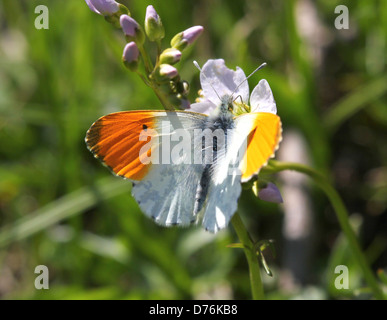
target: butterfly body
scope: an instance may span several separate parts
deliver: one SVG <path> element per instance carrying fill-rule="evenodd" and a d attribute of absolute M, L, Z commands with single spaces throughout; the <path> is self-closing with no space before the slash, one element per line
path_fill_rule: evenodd
<path fill-rule="evenodd" d="M 208 194 L 208 188 L 214 172 L 214 168 L 218 165 L 219 158 L 224 157 L 227 150 L 227 142 L 232 129 L 235 127 L 233 116 L 230 110 L 230 105 L 232 109 L 231 100 L 229 96 L 223 96 L 222 102 L 218 108 L 214 110 L 204 122 L 202 128 L 203 132 L 210 129 L 210 135 L 219 130 L 225 135 L 220 139 L 216 136 L 210 136 L 214 139 L 210 143 L 210 149 L 212 146 L 212 159 L 212 163 L 207 164 L 205 160 L 206 148 L 204 136 L 202 140 L 202 151 L 204 163 L 203 166 L 203 171 L 196 191 L 194 213 L 196 216 L 202 209 Z"/>

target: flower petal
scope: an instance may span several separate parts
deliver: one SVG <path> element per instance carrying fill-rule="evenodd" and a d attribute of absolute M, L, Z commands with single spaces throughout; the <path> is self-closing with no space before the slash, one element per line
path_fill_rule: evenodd
<path fill-rule="evenodd" d="M 161 64 L 160 67 L 159 72 L 161 76 L 164 76 L 171 79 L 176 77 L 178 74 L 178 70 L 174 67 L 168 64 Z"/>
<path fill-rule="evenodd" d="M 254 89 L 251 95 L 250 99 L 251 111 L 254 112 L 266 112 L 276 114 L 277 112 L 276 104 L 270 87 L 268 83 L 265 79 L 262 79 Z"/>
<path fill-rule="evenodd" d="M 101 14 L 94 6 L 91 1 L 92 0 L 85 0 L 87 5 L 89 6 L 90 10 L 91 10 L 96 13 L 99 14 Z"/>
<path fill-rule="evenodd" d="M 216 109 L 217 105 L 212 102 L 212 101 L 205 99 L 204 99 L 200 101 L 201 102 L 191 104 L 190 108 L 187 108 L 186 111 L 190 111 L 200 113 L 209 115 L 212 111 Z"/>
<path fill-rule="evenodd" d="M 132 37 L 134 37 L 136 36 L 136 32 L 139 28 L 139 24 L 131 17 L 125 14 L 124 14 L 120 16 L 120 24 L 125 35 Z"/>
<path fill-rule="evenodd" d="M 249 89 L 245 74 L 244 74 L 243 70 L 237 67 L 236 71 L 227 68 L 223 59 L 218 59 L 214 60 L 209 60 L 204 64 L 200 78 L 203 91 L 203 96 L 207 99 L 212 101 L 215 105 L 219 105 L 221 101 L 218 99 L 226 95 L 230 96 L 232 93 L 234 98 L 240 96 L 243 102 L 247 103 L 249 96 Z"/>
<path fill-rule="evenodd" d="M 139 55 L 139 51 L 137 46 L 135 42 L 129 42 L 125 47 L 123 53 L 123 57 L 124 61 L 131 62 L 138 60 Z"/>
<path fill-rule="evenodd" d="M 102 15 L 106 16 L 111 15 L 115 13 L 119 10 L 119 4 L 114 0 L 86 0 L 86 2 L 90 9 L 95 12 Z"/>
<path fill-rule="evenodd" d="M 160 19 L 160 18 L 155 9 L 152 5 L 148 5 L 148 7 L 146 9 L 146 14 L 145 21 L 152 19 L 159 23 Z"/>
<path fill-rule="evenodd" d="M 183 31 L 182 39 L 188 42 L 188 44 L 191 44 L 200 36 L 204 29 L 202 26 L 193 26 Z"/>

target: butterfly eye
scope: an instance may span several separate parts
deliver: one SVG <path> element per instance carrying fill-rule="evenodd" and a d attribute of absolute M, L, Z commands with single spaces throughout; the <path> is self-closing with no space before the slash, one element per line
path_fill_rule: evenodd
<path fill-rule="evenodd" d="M 234 104 L 230 103 L 228 105 L 228 111 L 233 112 L 233 108 L 234 110 L 233 106 L 233 105 Z"/>

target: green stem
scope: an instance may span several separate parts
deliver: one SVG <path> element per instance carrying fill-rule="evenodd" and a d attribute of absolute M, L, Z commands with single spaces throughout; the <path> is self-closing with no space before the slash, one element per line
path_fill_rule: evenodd
<path fill-rule="evenodd" d="M 152 78 L 152 73 L 155 71 L 151 61 L 148 55 L 143 46 L 139 46 L 139 50 L 142 56 L 144 62 L 145 70 L 146 74 L 148 75 L 148 79 L 146 79 L 139 73 L 138 73 L 142 79 L 148 86 L 152 88 L 159 100 L 166 110 L 173 111 L 175 110 L 173 106 L 165 95 L 159 88 L 158 84 Z M 156 68 L 158 65 L 158 59 L 157 57 Z"/>
<path fill-rule="evenodd" d="M 155 70 L 158 66 L 159 68 L 160 63 L 161 47 L 161 41 L 159 40 L 156 41 L 157 49 L 157 54 L 155 66 Z"/>
<path fill-rule="evenodd" d="M 157 84 L 152 83 L 151 87 L 155 93 L 159 100 L 166 110 L 172 111 L 176 110 L 175 109 L 163 92 L 161 91 L 157 85 Z"/>
<path fill-rule="evenodd" d="M 139 45 L 138 48 L 142 57 L 144 62 L 145 70 L 148 76 L 153 70 L 153 67 L 149 57 L 146 51 L 143 46 L 144 45 Z"/>
<path fill-rule="evenodd" d="M 136 72 L 141 79 L 145 84 L 146 85 L 153 89 L 151 84 L 144 75 L 143 75 L 137 70 Z"/>
<path fill-rule="evenodd" d="M 259 264 L 256 253 L 254 249 L 254 245 L 252 240 L 243 223 L 237 211 L 233 217 L 231 221 L 239 239 L 243 245 L 249 268 L 249 273 L 251 286 L 252 296 L 254 300 L 260 300 L 264 299 L 264 291 L 260 273 L 260 269 Z"/>
<path fill-rule="evenodd" d="M 384 295 L 380 287 L 376 278 L 367 262 L 366 258 L 362 251 L 357 239 L 356 235 L 351 226 L 348 218 L 349 216 L 346 208 L 340 196 L 323 175 L 311 168 L 301 164 L 296 163 L 280 162 L 271 160 L 267 168 L 268 171 L 277 172 L 285 170 L 292 170 L 303 173 L 314 179 L 315 183 L 323 190 L 329 199 L 335 211 L 343 232 L 346 237 L 353 255 L 363 273 L 365 279 L 377 299 L 384 299 Z"/>

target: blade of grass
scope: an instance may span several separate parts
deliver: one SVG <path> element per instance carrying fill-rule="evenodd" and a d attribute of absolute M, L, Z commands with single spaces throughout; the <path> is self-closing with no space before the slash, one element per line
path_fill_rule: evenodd
<path fill-rule="evenodd" d="M 338 128 L 339 128 L 341 124 L 353 115 L 358 112 L 363 108 L 367 106 L 372 102 L 376 100 L 380 97 L 387 92 L 387 77 L 384 76 L 372 81 L 362 87 L 362 88 L 353 90 L 353 91 L 333 106 L 331 108 L 326 114 L 323 120 L 325 126 L 332 135 Z"/>
<path fill-rule="evenodd" d="M 4 226 L 0 231 L 0 247 L 4 247 L 16 241 L 20 241 L 61 221 L 81 213 L 99 202 L 130 191 L 130 184 L 122 180 L 109 177 L 102 179 L 93 187 L 84 187 L 48 204 L 25 217 L 8 226 Z"/>

